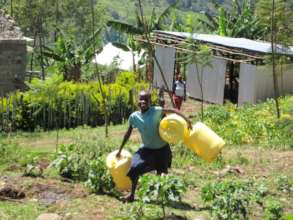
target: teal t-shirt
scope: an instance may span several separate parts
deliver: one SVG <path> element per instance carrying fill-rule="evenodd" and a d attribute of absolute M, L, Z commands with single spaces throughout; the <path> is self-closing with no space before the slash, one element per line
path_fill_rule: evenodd
<path fill-rule="evenodd" d="M 159 133 L 159 124 L 162 118 L 162 107 L 158 106 L 151 106 L 146 112 L 142 113 L 139 111 L 134 112 L 130 115 L 129 120 L 129 124 L 133 127 L 138 129 L 143 143 L 143 147 L 151 149 L 158 149 L 166 145 L 167 143 L 160 138 Z"/>

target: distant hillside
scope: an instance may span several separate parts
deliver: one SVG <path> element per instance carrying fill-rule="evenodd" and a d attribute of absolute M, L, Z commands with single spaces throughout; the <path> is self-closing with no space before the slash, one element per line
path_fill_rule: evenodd
<path fill-rule="evenodd" d="M 107 7 L 110 12 L 111 16 L 115 19 L 117 19 L 131 22 L 135 20 L 135 8 L 136 8 L 135 4 L 137 4 L 137 0 L 100 0 L 99 3 L 107 6 Z M 231 0 L 230 1 L 226 0 L 179 0 L 178 7 L 178 11 L 183 13 L 186 12 L 199 12 L 204 10 L 208 11 L 212 14 L 215 13 L 213 8 L 213 4 L 210 2 L 215 2 L 223 5 L 227 7 L 231 4 Z M 162 11 L 167 8 L 171 4 L 176 3 L 176 0 L 142 0 L 145 15 L 147 16 L 151 14 L 153 8 L 155 8 L 158 12 Z"/>

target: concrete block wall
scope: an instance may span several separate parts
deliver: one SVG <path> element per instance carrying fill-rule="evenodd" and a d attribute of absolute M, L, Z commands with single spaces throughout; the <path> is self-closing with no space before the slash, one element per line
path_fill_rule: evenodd
<path fill-rule="evenodd" d="M 24 82 L 26 66 L 26 40 L 8 39 L 0 39 L 0 97 L 12 91 L 20 89 L 20 90 L 25 88 Z"/>

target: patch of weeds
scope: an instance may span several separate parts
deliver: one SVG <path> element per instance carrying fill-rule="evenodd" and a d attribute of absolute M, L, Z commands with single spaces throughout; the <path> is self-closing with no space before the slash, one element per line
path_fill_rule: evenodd
<path fill-rule="evenodd" d="M 214 160 L 211 164 L 212 167 L 214 168 L 221 169 L 225 167 L 226 163 L 226 162 L 221 152 L 216 159 L 217 160 Z"/>
<path fill-rule="evenodd" d="M 293 213 L 289 213 L 291 214 L 288 214 L 283 217 L 282 216 L 282 220 L 293 220 Z"/>
<path fill-rule="evenodd" d="M 28 220 L 35 220 L 39 214 L 43 213 L 45 210 L 44 208 L 39 206 L 32 202 L 20 203 L 13 203 L 7 202 L 3 202 L 1 203 L 0 204 L 0 219 L 12 219 L 19 220 L 23 219 Z"/>
<path fill-rule="evenodd" d="M 180 143 L 182 144 L 177 144 L 172 147 L 173 155 L 174 158 L 173 161 L 172 165 L 177 168 L 182 168 L 182 165 L 186 166 L 193 165 L 197 164 L 198 165 L 202 163 L 201 159 L 191 150 L 187 148 L 184 144 Z"/>
<path fill-rule="evenodd" d="M 161 214 L 161 210 L 155 205 L 151 204 L 147 204 L 142 201 L 143 200 L 137 200 L 139 201 L 123 206 L 121 213 L 119 217 L 116 216 L 112 219 L 119 220 L 148 220 L 153 219 L 151 220 L 157 219 Z"/>
<path fill-rule="evenodd" d="M 261 203 L 262 199 L 266 195 L 267 189 L 264 185 L 260 185 L 255 183 L 251 181 L 232 181 L 228 181 L 206 184 L 202 189 L 201 196 L 204 202 L 209 203 L 211 207 L 210 211 L 213 217 L 217 219 L 223 220 L 238 219 L 249 219 L 249 206 L 253 203 Z"/>
<path fill-rule="evenodd" d="M 81 180 L 83 181 L 87 179 L 88 172 L 89 168 L 88 160 L 95 156 L 96 155 L 87 155 L 83 154 L 82 149 L 77 148 L 77 146 L 73 144 L 69 144 L 71 145 L 60 145 L 56 158 L 50 165 L 58 169 L 60 175 L 63 177 L 76 180 Z"/>
<path fill-rule="evenodd" d="M 111 176 L 108 170 L 105 165 L 105 160 L 100 158 L 95 159 L 97 160 L 91 160 L 89 163 L 89 169 L 88 178 L 85 184 L 90 190 L 90 191 L 94 193 L 109 192 L 113 190 L 114 188 L 114 184 L 112 180 Z"/>
<path fill-rule="evenodd" d="M 277 186 L 277 188 L 278 190 L 284 193 L 289 193 L 290 195 L 293 191 L 293 178 L 287 177 L 289 176 L 281 175 L 283 176 L 279 176 L 276 180 L 275 182 Z"/>
<path fill-rule="evenodd" d="M 140 178 L 140 186 L 139 190 L 137 194 L 140 200 L 145 203 L 154 202 L 160 205 L 162 209 L 163 217 L 164 219 L 166 216 L 166 206 L 174 202 L 180 202 L 182 193 L 186 191 L 186 184 L 181 180 L 173 176 L 169 175 L 145 175 Z"/>
<path fill-rule="evenodd" d="M 265 202 L 265 220 L 279 220 L 283 216 L 283 212 L 284 212 L 282 204 L 279 201 L 270 199 Z"/>
<path fill-rule="evenodd" d="M 18 161 L 22 154 L 23 153 L 21 148 L 16 144 L 12 144 L 4 143 L 0 142 L 0 165 L 14 163 Z"/>
<path fill-rule="evenodd" d="M 244 156 L 243 155 L 241 152 L 237 152 L 236 158 L 231 159 L 229 160 L 229 164 L 236 165 L 247 165 L 249 164 L 249 160 Z"/>
<path fill-rule="evenodd" d="M 43 169 L 39 166 L 35 164 L 28 164 L 25 169 L 23 176 L 36 177 L 43 177 Z"/>

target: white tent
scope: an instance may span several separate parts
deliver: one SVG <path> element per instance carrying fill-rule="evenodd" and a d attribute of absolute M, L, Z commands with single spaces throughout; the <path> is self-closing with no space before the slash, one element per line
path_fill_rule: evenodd
<path fill-rule="evenodd" d="M 96 55 L 95 59 L 93 59 L 93 62 L 96 63 L 103 65 L 110 65 L 116 60 L 118 64 L 118 68 L 124 70 L 132 70 L 133 68 L 133 61 L 132 52 L 130 51 L 125 51 L 112 45 L 112 43 L 108 43 L 103 49 L 101 53 L 97 54 Z M 142 52 L 140 55 L 137 52 L 134 52 L 135 56 L 135 62 L 137 65 L 139 58 L 140 60 Z"/>

